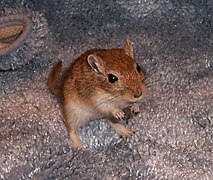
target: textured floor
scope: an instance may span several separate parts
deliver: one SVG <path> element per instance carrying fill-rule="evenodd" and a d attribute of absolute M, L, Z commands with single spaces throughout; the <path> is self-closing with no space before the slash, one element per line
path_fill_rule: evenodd
<path fill-rule="evenodd" d="M 213 1 L 170 1 L 146 0 L 136 1 L 113 0 L 103 1 L 67 0 L 63 1 L 57 0 L 48 0 L 44 2 L 25 0 L 0 0 L 0 11 L 10 8 L 18 9 L 25 7 L 40 14 L 47 19 L 49 31 L 46 37 L 46 50 L 33 56 L 29 63 L 18 69 L 0 72 L 0 179 L 122 179 L 213 179 L 213 50 Z M 96 47 L 104 48 L 121 47 L 127 36 L 134 42 L 136 60 L 141 64 L 146 71 L 149 84 L 149 90 L 147 95 L 141 103 L 141 111 L 137 117 L 129 119 L 127 126 L 137 131 L 135 135 L 126 141 L 120 139 L 104 120 L 92 122 L 80 129 L 79 134 L 85 148 L 84 150 L 75 150 L 71 148 L 67 132 L 62 120 L 62 115 L 56 98 L 50 94 L 46 86 L 47 76 L 53 63 L 62 60 L 65 67 L 76 57 L 88 49 Z"/>

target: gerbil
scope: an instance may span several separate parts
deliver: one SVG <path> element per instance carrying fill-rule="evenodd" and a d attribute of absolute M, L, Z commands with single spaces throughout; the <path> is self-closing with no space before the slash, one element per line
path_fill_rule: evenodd
<path fill-rule="evenodd" d="M 129 106 L 132 112 L 135 113 L 139 112 L 139 106 L 138 102 L 143 96 L 145 92 L 144 75 L 139 66 L 135 61 L 133 57 L 133 48 L 132 43 L 128 40 L 126 40 L 122 49 L 95 49 L 87 51 L 76 59 L 67 70 L 62 82 L 62 86 L 59 86 L 57 82 L 59 79 L 61 68 L 61 62 L 57 63 L 53 68 L 48 80 L 48 87 L 53 94 L 63 97 L 63 104 L 65 120 L 65 123 L 68 129 L 70 138 L 71 138 L 73 147 L 83 147 L 77 134 L 77 130 L 89 121 L 102 118 L 108 118 L 111 126 L 117 133 L 125 139 L 133 134 L 133 131 L 123 126 L 119 121 L 124 118 L 125 115 L 122 109 Z"/>

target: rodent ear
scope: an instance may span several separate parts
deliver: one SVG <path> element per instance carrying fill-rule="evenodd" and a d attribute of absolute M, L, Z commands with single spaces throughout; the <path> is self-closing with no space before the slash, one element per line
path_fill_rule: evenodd
<path fill-rule="evenodd" d="M 132 59 L 134 55 L 133 50 L 133 42 L 132 42 L 128 39 L 127 38 L 124 44 L 124 50 L 126 54 L 127 55 L 131 57 Z"/>
<path fill-rule="evenodd" d="M 87 58 L 88 63 L 93 70 L 97 73 L 100 74 L 104 74 L 104 70 L 102 60 L 101 58 L 93 54 L 90 54 Z"/>

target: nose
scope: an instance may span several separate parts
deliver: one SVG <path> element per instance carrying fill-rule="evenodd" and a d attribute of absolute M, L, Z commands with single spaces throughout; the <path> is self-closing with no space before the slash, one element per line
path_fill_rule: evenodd
<path fill-rule="evenodd" d="M 134 98 L 138 98 L 141 97 L 142 93 L 142 91 L 141 90 L 137 90 L 134 94 Z"/>

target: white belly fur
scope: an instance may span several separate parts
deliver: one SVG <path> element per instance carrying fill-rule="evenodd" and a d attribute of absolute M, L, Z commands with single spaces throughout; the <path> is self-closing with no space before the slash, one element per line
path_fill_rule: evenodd
<path fill-rule="evenodd" d="M 67 104 L 65 108 L 66 109 L 65 113 L 67 114 L 67 120 L 71 123 L 73 127 L 78 128 L 82 126 L 86 123 L 91 120 L 93 120 L 97 119 L 102 118 L 101 115 L 92 108 L 86 105 L 79 103 L 72 103 L 74 102 Z"/>

